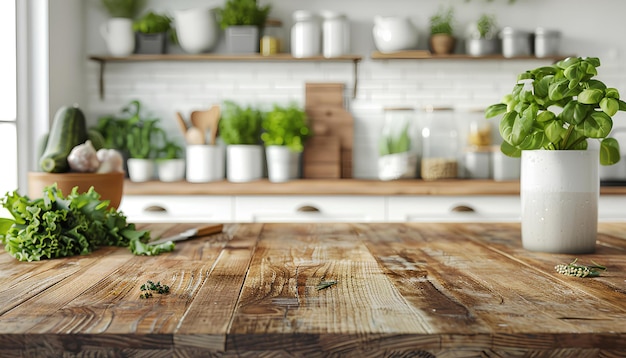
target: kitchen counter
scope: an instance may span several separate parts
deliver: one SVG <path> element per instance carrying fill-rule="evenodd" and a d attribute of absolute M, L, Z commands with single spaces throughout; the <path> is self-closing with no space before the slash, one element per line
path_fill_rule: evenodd
<path fill-rule="evenodd" d="M 379 224 L 313 223 L 308 224 L 227 224 L 221 234 L 179 243 L 175 252 L 153 257 L 134 256 L 125 248 L 103 248 L 89 255 L 28 263 L 18 262 L 0 249 L 0 349 L 10 356 L 88 356 L 289 356 L 437 356 L 625 356 L 626 348 L 626 223 L 600 223 L 596 254 L 578 256 L 579 263 L 597 262 L 609 268 L 597 278 L 566 277 L 554 271 L 555 264 L 572 262 L 575 256 L 528 252 L 521 248 L 519 223 L 462 224 L 446 223 Z M 170 293 L 142 300 L 140 286 L 150 280 L 169 285 Z M 178 233 L 194 224 L 149 224 L 153 237 Z M 321 281 L 337 280 L 335 285 L 319 290 L 315 288 Z"/>
<path fill-rule="evenodd" d="M 309 179 L 295 180 L 283 183 L 272 183 L 264 179 L 245 183 L 233 183 L 226 181 L 221 181 L 204 183 L 170 182 L 153 181 L 145 182 L 133 182 L 127 179 L 124 185 L 124 195 L 131 195 L 382 195 L 519 195 L 519 181 L 469 180 L 465 179 L 426 181 L 416 179 L 406 180 L 384 181 L 360 179 Z M 626 194 L 626 186 L 601 186 L 601 194 L 605 195 Z"/>

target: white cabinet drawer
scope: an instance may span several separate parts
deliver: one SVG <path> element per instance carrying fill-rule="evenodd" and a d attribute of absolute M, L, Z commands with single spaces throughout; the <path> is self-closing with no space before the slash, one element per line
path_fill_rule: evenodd
<path fill-rule="evenodd" d="M 232 221 L 232 196 L 205 196 L 159 195 L 155 196 L 151 195 L 128 195 L 123 197 L 120 208 L 127 217 L 130 222 L 228 222 Z"/>
<path fill-rule="evenodd" d="M 236 196 L 235 201 L 235 221 L 240 222 L 384 222 L 386 218 L 385 211 L 385 199 L 381 196 Z"/>
<path fill-rule="evenodd" d="M 516 196 L 392 196 L 388 197 L 388 222 L 413 222 L 418 221 L 429 222 L 447 221 L 452 222 L 477 221 L 519 221 L 521 216 L 520 197 Z"/>

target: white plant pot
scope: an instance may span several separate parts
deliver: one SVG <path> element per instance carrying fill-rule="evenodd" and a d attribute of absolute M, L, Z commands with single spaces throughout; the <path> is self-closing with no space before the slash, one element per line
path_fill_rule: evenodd
<path fill-rule="evenodd" d="M 196 183 L 201 182 L 207 182 L 223 180 L 225 176 L 225 150 L 223 145 L 188 145 L 186 149 L 187 166 L 186 167 L 186 175 L 187 181 Z"/>
<path fill-rule="evenodd" d="M 138 182 L 143 182 L 151 180 L 154 178 L 155 170 L 155 164 L 153 160 L 149 159 L 129 158 L 127 161 L 128 171 L 129 177 L 131 181 Z"/>
<path fill-rule="evenodd" d="M 299 177 L 299 168 L 301 153 L 292 151 L 288 148 L 284 146 L 266 146 L 266 157 L 268 168 L 268 178 L 270 182 L 285 182 Z"/>
<path fill-rule="evenodd" d="M 157 161 L 157 172 L 159 180 L 165 182 L 171 182 L 180 181 L 185 178 L 185 159 L 169 159 L 167 160 L 161 160 Z"/>
<path fill-rule="evenodd" d="M 178 10 L 174 11 L 174 17 L 178 40 L 181 47 L 185 52 L 195 54 L 209 51 L 214 48 L 219 38 L 219 29 L 214 11 L 211 9 L 201 7 L 182 10 Z"/>
<path fill-rule="evenodd" d="M 125 18 L 111 18 L 105 23 L 101 25 L 100 30 L 102 36 L 105 40 L 109 53 L 113 56 L 125 57 L 130 55 L 134 52 L 135 46 L 135 34 L 132 28 L 132 20 Z"/>
<path fill-rule="evenodd" d="M 594 252 L 596 244 L 598 216 L 599 184 L 599 153 L 595 150 L 564 150 L 560 151 L 548 150 L 522 151 L 520 189 L 522 215 L 521 219 L 523 247 L 528 250 L 556 253 L 580 254 Z"/>
<path fill-rule="evenodd" d="M 226 148 L 227 158 L 226 162 L 227 166 L 226 175 L 229 182 L 247 182 L 257 180 L 262 178 L 263 174 L 264 161 L 263 160 L 263 147 L 259 145 L 228 145 Z"/>
<path fill-rule="evenodd" d="M 401 153 L 397 153 L 381 156 L 378 160 L 378 176 L 380 180 L 391 180 L 409 178 L 415 178 L 417 175 L 417 165 L 418 157 L 416 153 L 408 152 Z"/>

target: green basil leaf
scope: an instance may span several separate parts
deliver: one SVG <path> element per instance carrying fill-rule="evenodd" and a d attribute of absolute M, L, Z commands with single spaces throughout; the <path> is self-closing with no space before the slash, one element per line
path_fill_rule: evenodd
<path fill-rule="evenodd" d="M 600 60 L 599 58 L 595 57 L 588 57 L 584 59 L 585 62 L 590 64 L 591 65 L 595 67 L 599 67 L 601 65 Z"/>
<path fill-rule="evenodd" d="M 613 123 L 611 118 L 605 113 L 601 111 L 593 111 L 583 123 L 583 133 L 586 137 L 593 138 L 603 138 L 607 136 L 610 132 L 612 128 Z"/>
<path fill-rule="evenodd" d="M 548 97 L 549 91 L 549 87 L 553 80 L 554 76 L 550 75 L 543 78 L 539 81 L 536 81 L 534 85 L 534 90 L 535 96 L 542 98 Z"/>
<path fill-rule="evenodd" d="M 605 165 L 612 165 L 620 161 L 620 152 L 619 145 L 618 141 L 614 138 L 606 138 L 601 141 L 600 146 L 600 164 Z"/>
<path fill-rule="evenodd" d="M 543 111 L 537 115 L 536 120 L 536 121 L 540 123 L 545 122 L 552 121 L 556 119 L 556 115 L 553 112 L 549 111 Z"/>
<path fill-rule="evenodd" d="M 556 143 L 561 141 L 567 131 L 558 120 L 548 122 L 544 129 L 545 134 L 548 140 L 553 143 Z"/>
<path fill-rule="evenodd" d="M 619 99 L 620 99 L 620 95 L 618 90 L 615 88 L 606 88 L 605 90 L 605 94 L 604 96 L 608 98 Z"/>
<path fill-rule="evenodd" d="M 576 64 L 582 61 L 582 59 L 578 57 L 570 57 L 565 59 L 564 59 L 556 63 L 556 66 L 562 69 L 566 69 L 568 67 Z"/>
<path fill-rule="evenodd" d="M 597 89 L 584 89 L 578 96 L 578 102 L 585 104 L 598 104 L 603 97 L 605 93 L 601 90 Z"/>
<path fill-rule="evenodd" d="M 504 141 L 503 143 L 502 141 L 500 148 L 503 154 L 507 155 L 508 156 L 517 158 L 521 157 L 521 151 L 520 149 L 515 147 L 508 143 L 508 142 Z"/>
<path fill-rule="evenodd" d="M 513 127 L 517 117 L 518 113 L 514 111 L 510 111 L 505 114 L 502 118 L 499 124 L 499 128 L 500 134 L 503 140 L 510 143 L 512 141 L 512 137 Z"/>
<path fill-rule="evenodd" d="M 554 101 L 557 101 L 563 98 L 565 93 L 566 92 L 568 88 L 569 82 L 568 80 L 560 80 L 560 81 L 552 83 L 549 88 L 549 98 Z"/>
<path fill-rule="evenodd" d="M 512 137 L 510 143 L 513 145 L 518 145 L 530 134 L 537 111 L 537 108 L 534 104 L 529 106 L 522 114 L 521 116 L 516 119 L 513 125 Z"/>
<path fill-rule="evenodd" d="M 622 111 L 626 111 L 626 102 L 622 100 L 618 100 L 619 106 L 619 110 Z"/>
<path fill-rule="evenodd" d="M 579 124 L 583 122 L 591 111 L 593 110 L 593 106 L 589 105 L 582 104 L 574 100 L 571 100 L 573 101 L 569 103 L 574 103 L 573 122 L 575 124 Z"/>
<path fill-rule="evenodd" d="M 507 105 L 503 103 L 499 103 L 489 106 L 485 111 L 485 117 L 487 118 L 491 118 L 503 113 L 507 112 Z"/>
<path fill-rule="evenodd" d="M 605 97 L 600 102 L 600 107 L 604 113 L 611 117 L 615 115 L 619 109 L 619 104 L 617 99 Z"/>
<path fill-rule="evenodd" d="M 558 117 L 562 119 L 565 123 L 572 123 L 573 125 L 574 119 L 574 113 L 577 101 L 571 101 L 567 103 Z"/>
<path fill-rule="evenodd" d="M 587 82 L 588 86 L 588 88 L 597 89 L 603 90 L 603 91 L 607 89 L 606 85 L 601 81 L 592 79 Z"/>

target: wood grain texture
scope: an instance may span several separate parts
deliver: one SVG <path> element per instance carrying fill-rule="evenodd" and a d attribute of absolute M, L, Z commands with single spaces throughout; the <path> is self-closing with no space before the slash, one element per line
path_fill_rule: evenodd
<path fill-rule="evenodd" d="M 572 262 L 573 256 L 524 251 L 521 245 L 519 223 L 316 224 L 228 224 L 222 233 L 179 243 L 175 252 L 154 257 L 134 257 L 126 248 L 103 248 L 89 255 L 31 263 L 18 262 L 0 250 L 0 349 L 3 357 L 55 357 L 59 356 L 130 357 L 464 357 L 624 357 L 626 353 L 626 223 L 600 223 L 596 253 L 577 257 L 582 262 L 596 261 L 609 267 L 600 277 L 584 279 L 560 275 L 554 271 L 554 264 Z M 170 285 L 171 293 L 147 299 L 140 298 L 140 286 L 148 280 Z M 142 224 L 156 237 L 170 235 L 197 225 L 191 224 Z M 336 284 L 318 291 L 318 283 L 336 279 Z"/>
<path fill-rule="evenodd" d="M 504 181 L 500 182 L 484 179 L 475 179 L 469 180 L 463 179 L 428 181 L 413 179 L 386 181 L 362 179 L 301 179 L 278 184 L 264 180 L 260 180 L 248 183 L 231 183 L 227 181 L 219 181 L 207 183 L 170 183 L 158 181 L 143 182 L 139 183 L 128 180 L 124 182 L 124 195 L 130 195 L 497 195 L 519 195 L 519 181 Z M 626 195 L 626 187 L 616 187 L 601 187 L 600 191 L 602 195 Z"/>

